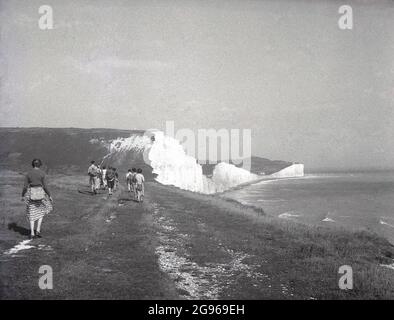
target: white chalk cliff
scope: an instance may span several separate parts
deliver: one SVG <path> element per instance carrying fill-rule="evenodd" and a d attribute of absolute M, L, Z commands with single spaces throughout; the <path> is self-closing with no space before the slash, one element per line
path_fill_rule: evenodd
<path fill-rule="evenodd" d="M 280 178 L 296 177 L 300 177 L 304 176 L 304 164 L 302 164 L 296 163 L 298 164 L 293 164 L 281 170 L 270 175 L 271 177 Z"/>

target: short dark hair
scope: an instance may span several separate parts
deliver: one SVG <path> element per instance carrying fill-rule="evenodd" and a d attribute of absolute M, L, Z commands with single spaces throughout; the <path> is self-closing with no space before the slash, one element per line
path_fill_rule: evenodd
<path fill-rule="evenodd" d="M 104 169 L 106 169 L 106 166 L 101 167 Z"/>
<path fill-rule="evenodd" d="M 42 163 L 42 161 L 40 159 L 36 158 L 34 160 L 33 158 L 32 165 L 33 169 L 35 167 L 41 167 Z"/>
<path fill-rule="evenodd" d="M 140 168 L 138 168 L 137 171 L 138 173 L 142 173 L 142 169 Z"/>
<path fill-rule="evenodd" d="M 92 159 L 91 164 L 94 164 L 96 162 L 93 160 Z"/>
<path fill-rule="evenodd" d="M 131 169 L 128 169 L 128 172 L 131 172 Z"/>
<path fill-rule="evenodd" d="M 136 168 L 132 168 L 132 172 L 136 172 L 137 171 Z"/>

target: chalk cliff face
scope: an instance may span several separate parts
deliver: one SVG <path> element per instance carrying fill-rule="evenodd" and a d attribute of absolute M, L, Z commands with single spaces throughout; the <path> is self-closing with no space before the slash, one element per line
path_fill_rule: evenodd
<path fill-rule="evenodd" d="M 296 177 L 300 177 L 304 176 L 304 164 L 293 164 L 277 172 L 270 175 L 271 177 L 280 178 Z"/>
<path fill-rule="evenodd" d="M 215 166 L 213 173 L 212 178 L 211 178 L 214 183 L 217 192 L 221 192 L 233 187 L 246 183 L 259 180 L 260 176 L 252 173 L 242 168 L 239 168 L 234 165 L 222 162 Z"/>
<path fill-rule="evenodd" d="M 198 164 L 196 159 L 186 154 L 182 146 L 179 141 L 171 137 L 166 136 L 160 131 L 154 133 L 155 138 L 153 143 L 148 146 L 149 150 L 148 153 L 149 163 L 153 170 L 153 173 L 157 175 L 156 180 L 165 185 L 172 185 L 190 191 L 208 194 L 220 192 L 227 190 L 240 184 L 255 180 L 260 176 L 251 173 L 245 169 L 239 168 L 232 164 L 221 162 L 214 167 L 212 177 L 208 177 L 203 174 L 202 166 Z"/>
<path fill-rule="evenodd" d="M 172 185 L 180 188 L 186 190 L 203 193 L 211 193 L 215 192 L 215 188 L 210 186 L 211 182 L 207 178 L 202 172 L 202 167 L 197 163 L 196 159 L 186 154 L 186 153 L 179 141 L 171 137 L 166 136 L 161 132 L 159 131 L 154 133 L 155 141 L 148 146 L 148 156 L 149 164 L 152 168 L 153 172 L 156 176 L 156 181 L 157 181 L 165 185 Z"/>

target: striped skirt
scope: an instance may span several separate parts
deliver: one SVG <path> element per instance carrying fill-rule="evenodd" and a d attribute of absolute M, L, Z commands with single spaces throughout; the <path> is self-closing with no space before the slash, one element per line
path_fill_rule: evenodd
<path fill-rule="evenodd" d="M 29 221 L 33 222 L 43 217 L 47 214 L 51 212 L 53 210 L 53 206 L 47 195 L 45 197 L 43 200 L 37 201 L 30 200 L 30 189 L 28 189 L 25 200 L 26 204 L 26 210 L 27 216 Z"/>

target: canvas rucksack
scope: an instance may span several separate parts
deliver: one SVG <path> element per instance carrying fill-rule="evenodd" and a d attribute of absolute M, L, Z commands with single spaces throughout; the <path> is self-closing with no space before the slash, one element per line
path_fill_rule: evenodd
<path fill-rule="evenodd" d="M 108 180 L 113 180 L 115 178 L 115 174 L 113 170 L 107 170 L 106 177 Z"/>
<path fill-rule="evenodd" d="M 90 166 L 88 170 L 88 174 L 91 176 L 97 176 L 98 172 L 98 168 L 97 167 L 92 165 L 93 166 Z"/>
<path fill-rule="evenodd" d="M 45 197 L 45 193 L 44 189 L 40 186 L 36 186 L 38 187 L 30 187 L 30 200 L 35 201 L 42 201 Z"/>

